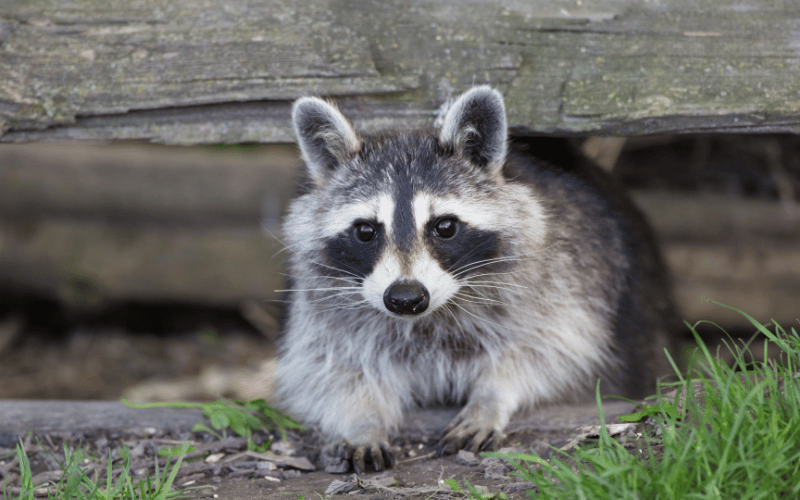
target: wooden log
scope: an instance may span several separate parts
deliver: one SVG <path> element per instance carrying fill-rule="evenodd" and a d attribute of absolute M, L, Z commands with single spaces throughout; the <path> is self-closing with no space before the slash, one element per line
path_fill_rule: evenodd
<path fill-rule="evenodd" d="M 94 220 L 132 226 L 143 225 L 218 227 L 257 226 L 264 223 L 274 228 L 279 225 L 282 210 L 294 194 L 301 169 L 297 151 L 293 146 L 272 145 L 256 149 L 218 149 L 146 147 L 134 145 L 105 146 L 75 143 L 71 144 L 0 145 L 0 213 L 8 218 L 27 219 L 44 218 Z"/>
<path fill-rule="evenodd" d="M 109 302 L 118 301 L 197 303 L 221 307 L 237 307 L 247 300 L 277 300 L 281 296 L 276 290 L 283 288 L 279 253 L 281 245 L 258 225 L 224 228 L 171 227 L 142 225 L 136 226 L 101 222 L 51 219 L 19 222 L 0 218 L 0 288 L 6 293 L 30 293 L 59 300 L 67 306 L 79 308 L 101 308 Z"/>
<path fill-rule="evenodd" d="M 336 96 L 346 112 L 368 129 L 400 124 L 429 123 L 439 104 L 473 84 L 490 83 L 505 93 L 510 123 L 542 132 L 564 134 L 589 132 L 625 136 L 677 131 L 799 131 L 800 99 L 796 84 L 800 65 L 797 28 L 800 12 L 789 0 L 680 0 L 660 3 L 629 0 L 543 0 L 536 2 L 486 0 L 462 1 L 359 2 L 356 6 L 344 0 L 211 2 L 200 8 L 191 0 L 86 0 L 65 5 L 57 0 L 0 3 L 0 141 L 17 142 L 50 139 L 139 139 L 174 144 L 268 142 L 292 141 L 288 115 L 291 100 L 308 93 Z"/>
<path fill-rule="evenodd" d="M 651 191 L 634 192 L 635 200 L 653 225 L 662 246 L 662 251 L 673 276 L 676 297 L 682 317 L 692 323 L 702 320 L 748 329 L 753 327 L 743 316 L 714 304 L 713 301 L 739 308 L 764 323 L 774 319 L 785 325 L 795 325 L 800 317 L 800 224 L 800 205 L 706 193 L 691 194 Z"/>
<path fill-rule="evenodd" d="M 674 277 L 675 293 L 682 318 L 692 323 L 701 320 L 711 321 L 727 327 L 737 327 L 755 331 L 754 327 L 742 315 L 719 306 L 715 302 L 738 308 L 763 323 L 769 324 L 774 319 L 786 328 L 797 327 L 800 316 L 800 252 L 796 243 L 780 243 L 773 239 L 764 239 L 757 243 L 753 241 L 739 245 L 697 243 L 693 244 L 669 243 L 664 247 L 664 253 Z"/>

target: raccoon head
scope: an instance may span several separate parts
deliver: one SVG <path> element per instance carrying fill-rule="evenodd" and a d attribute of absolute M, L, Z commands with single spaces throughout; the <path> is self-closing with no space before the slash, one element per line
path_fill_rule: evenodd
<path fill-rule="evenodd" d="M 334 105 L 317 98 L 302 98 L 295 103 L 291 114 L 299 145 L 312 185 L 302 205 L 315 207 L 316 214 L 307 218 L 303 224 L 315 226 L 318 253 L 304 257 L 318 264 L 318 272 L 340 280 L 359 292 L 370 306 L 394 317 L 416 318 L 431 313 L 453 299 L 470 275 L 485 271 L 485 266 L 497 261 L 501 246 L 500 223 L 507 215 L 492 204 L 493 190 L 503 183 L 502 171 L 506 155 L 507 125 L 502 95 L 486 85 L 470 90 L 442 108 L 435 130 L 400 131 L 374 136 L 361 136 Z"/>

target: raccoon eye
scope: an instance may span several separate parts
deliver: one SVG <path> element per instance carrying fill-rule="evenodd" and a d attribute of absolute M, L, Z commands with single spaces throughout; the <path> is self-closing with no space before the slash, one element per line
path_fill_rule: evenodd
<path fill-rule="evenodd" d="M 450 217 L 446 217 L 437 221 L 434 227 L 434 232 L 438 237 L 446 239 L 452 238 L 456 234 L 457 224 L 456 219 Z"/>
<path fill-rule="evenodd" d="M 355 227 L 355 232 L 356 236 L 360 241 L 364 242 L 368 242 L 372 240 L 375 236 L 376 231 L 372 224 L 361 222 L 363 223 L 358 223 Z"/>

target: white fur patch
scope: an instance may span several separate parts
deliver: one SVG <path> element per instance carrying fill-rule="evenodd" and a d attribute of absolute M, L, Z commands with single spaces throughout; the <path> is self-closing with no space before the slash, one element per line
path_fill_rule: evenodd
<path fill-rule="evenodd" d="M 416 230 L 418 235 L 422 234 L 431 215 L 431 207 L 432 197 L 426 193 L 420 193 L 415 195 L 412 201 L 412 214 L 414 219 Z"/>
<path fill-rule="evenodd" d="M 387 237 L 391 237 L 393 232 L 392 225 L 394 218 L 395 203 L 393 198 L 389 193 L 385 193 L 378 196 L 376 200 L 377 208 L 376 214 L 377 220 L 385 226 Z"/>
<path fill-rule="evenodd" d="M 351 203 L 346 204 L 340 207 L 336 207 L 326 213 L 323 229 L 323 237 L 332 237 L 351 227 L 356 220 L 370 220 L 374 219 L 385 226 L 388 237 L 392 232 L 391 225 L 394 208 L 394 201 L 390 195 L 385 193 L 369 200 Z"/>
<path fill-rule="evenodd" d="M 484 200 L 472 200 L 468 198 L 457 197 L 447 198 L 437 197 L 427 193 L 419 193 L 413 198 L 412 207 L 415 223 L 418 233 L 422 232 L 427 224 L 431 219 L 447 215 L 454 215 L 460 220 L 475 228 L 489 230 L 496 230 L 503 215 L 503 210 L 499 210 L 499 205 L 492 203 L 488 203 Z"/>
<path fill-rule="evenodd" d="M 446 304 L 459 289 L 459 285 L 452 275 L 442 269 L 437 261 L 429 254 L 427 250 L 423 250 L 414 258 L 412 266 L 412 278 L 417 280 L 425 286 L 430 294 L 430 304 L 426 312 L 429 313 Z"/>
<path fill-rule="evenodd" d="M 384 292 L 390 285 L 402 277 L 401 265 L 395 255 L 390 252 L 385 252 L 375 267 L 372 273 L 364 279 L 362 286 L 362 293 L 365 299 L 375 308 L 388 314 L 383 301 Z"/>

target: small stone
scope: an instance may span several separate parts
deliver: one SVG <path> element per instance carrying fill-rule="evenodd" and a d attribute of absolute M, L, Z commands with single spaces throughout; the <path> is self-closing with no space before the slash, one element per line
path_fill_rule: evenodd
<path fill-rule="evenodd" d="M 325 497 L 329 497 L 336 494 L 343 494 L 348 493 L 354 491 L 360 487 L 356 483 L 347 481 L 334 480 L 327 488 L 324 494 Z"/>
<path fill-rule="evenodd" d="M 321 457 L 323 465 L 324 470 L 329 473 L 346 473 L 350 468 L 350 464 L 348 460 L 342 458 L 329 455 L 323 453 Z"/>
<path fill-rule="evenodd" d="M 481 460 L 481 465 L 485 467 L 484 474 L 484 479 L 506 479 L 506 464 L 500 459 L 492 457 L 488 457 Z"/>
<path fill-rule="evenodd" d="M 280 473 L 280 478 L 285 480 L 300 477 L 302 474 L 302 472 L 298 470 L 292 469 L 290 470 L 281 470 Z"/>
<path fill-rule="evenodd" d="M 480 465 L 481 461 L 475 454 L 469 451 L 465 450 L 459 450 L 456 456 L 456 460 L 458 464 L 469 466 L 475 466 Z"/>
<path fill-rule="evenodd" d="M 475 492 L 483 498 L 485 498 L 490 495 L 489 494 L 489 490 L 487 486 L 479 485 L 473 485 Z"/>
<path fill-rule="evenodd" d="M 364 485 L 384 487 L 389 487 L 395 485 L 397 482 L 396 476 L 390 471 L 385 471 L 381 473 L 373 476 L 369 478 L 365 478 L 361 479 L 361 480 Z"/>

